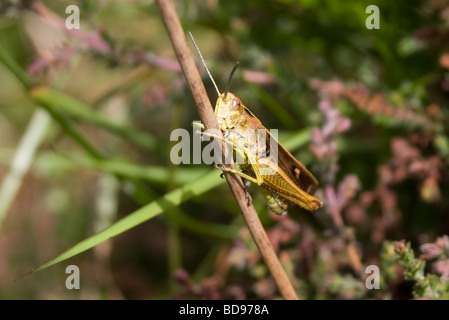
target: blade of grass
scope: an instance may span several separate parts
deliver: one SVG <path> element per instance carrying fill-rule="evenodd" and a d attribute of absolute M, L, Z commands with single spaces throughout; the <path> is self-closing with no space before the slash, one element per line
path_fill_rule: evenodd
<path fill-rule="evenodd" d="M 233 238 L 235 235 L 235 230 L 227 226 L 203 222 L 200 221 L 178 211 L 177 214 L 171 216 L 180 219 L 181 224 L 188 229 L 190 229 L 202 234 L 227 238 Z M 102 170 L 103 169 L 103 164 L 106 163 L 106 158 L 104 157 L 91 146 L 69 121 L 54 110 L 50 108 L 49 110 L 52 114 L 52 116 L 61 126 L 66 133 L 82 146 L 85 151 L 92 157 L 92 163 L 98 163 L 98 168 Z M 117 172 L 116 175 L 129 181 L 135 186 L 134 198 L 141 203 L 148 203 L 150 197 L 151 191 L 143 186 L 141 182 L 136 178 L 131 178 L 126 176 L 126 170 L 122 170 L 123 175 Z M 222 181 L 217 183 L 223 183 Z"/>
<path fill-rule="evenodd" d="M 139 132 L 132 128 L 111 122 L 108 118 L 97 112 L 82 102 L 66 94 L 51 89 L 46 87 L 39 87 L 30 91 L 31 96 L 34 101 L 45 108 L 59 111 L 63 111 L 69 115 L 98 126 L 130 140 L 139 145 L 152 151 L 157 150 L 159 145 L 158 140 L 148 133 Z"/>
<path fill-rule="evenodd" d="M 167 168 L 159 166 L 145 166 L 126 162 L 119 160 L 103 159 L 99 160 L 81 156 L 79 155 L 71 155 L 65 155 L 61 160 L 66 159 L 80 166 L 94 168 L 103 171 L 131 178 L 141 179 L 155 183 L 166 184 L 169 178 L 172 178 Z M 183 184 L 194 180 L 210 171 L 210 169 L 197 169 L 193 168 L 189 169 L 184 168 L 180 168 L 173 177 L 173 178 L 177 184 Z"/>
<path fill-rule="evenodd" d="M 73 161 L 78 167 L 83 166 L 97 169 L 102 172 L 106 172 L 130 180 L 140 179 L 163 184 L 167 183 L 169 173 L 166 167 L 152 166 L 147 167 L 119 161 L 104 159 L 99 160 L 75 155 L 64 155 L 56 161 L 64 161 L 70 164 Z M 178 209 L 173 209 L 173 212 L 166 213 L 168 219 L 174 220 L 178 223 L 185 229 L 199 234 L 227 239 L 233 239 L 237 231 L 236 227 L 225 225 L 206 222 L 195 218 Z M 194 181 L 210 172 L 211 170 L 178 168 L 177 173 L 173 179 L 179 184 L 185 184 Z M 139 197 L 134 196 L 135 200 L 143 204 L 150 202 L 155 196 L 152 191 L 145 188 L 145 192 L 141 192 Z M 55 159 L 50 159 L 46 157 L 43 161 L 47 163 L 55 161 Z M 225 180 L 219 179 L 217 186 L 225 184 Z M 60 165 L 67 167 L 67 164 Z"/>
<path fill-rule="evenodd" d="M 169 176 L 168 168 L 155 166 L 151 167 L 143 167 L 136 165 L 108 160 L 99 160 L 83 158 L 79 164 L 89 165 L 103 171 L 113 173 L 117 175 L 134 178 L 147 179 L 154 182 L 157 181 L 165 184 Z M 228 239 L 233 239 L 237 231 L 237 228 L 225 225 L 205 222 L 190 216 L 180 210 L 171 209 L 175 211 L 166 214 L 169 219 L 174 220 L 186 229 L 194 232 L 200 234 Z M 184 184 L 191 181 L 195 181 L 200 177 L 204 176 L 207 172 L 206 170 L 196 170 L 179 168 L 180 174 L 183 178 L 178 179 L 178 174 L 174 176 L 177 183 Z M 217 186 L 225 184 L 225 180 L 219 179 Z M 144 197 L 144 201 L 149 197 Z M 150 191 L 147 191 L 147 196 Z"/>
<path fill-rule="evenodd" d="M 18 146 L 15 154 L 12 160 L 10 169 L 4 179 L 0 189 L 0 229 L 4 219 L 22 183 L 24 177 L 28 171 L 33 160 L 35 158 L 36 152 L 48 128 L 51 123 L 51 119 L 49 115 L 45 110 L 37 109 L 34 113 L 30 122 Z"/>
<path fill-rule="evenodd" d="M 155 217 L 165 211 L 180 205 L 180 204 L 193 197 L 200 195 L 222 183 L 221 179 L 217 179 L 217 173 L 213 171 L 196 181 L 168 193 L 159 199 L 126 216 L 107 228 L 80 242 L 71 248 L 32 271 L 30 273 L 40 271 L 62 261 L 66 260 L 95 246 L 132 228 L 142 223 Z"/>
<path fill-rule="evenodd" d="M 96 159 L 104 158 L 99 151 L 98 151 L 91 145 L 71 122 L 57 111 L 51 108 L 47 108 L 43 106 L 44 108 L 60 126 L 62 130 L 77 143 L 91 156 Z"/>
<path fill-rule="evenodd" d="M 0 60 L 16 77 L 22 84 L 26 89 L 30 89 L 32 85 L 32 81 L 27 74 L 20 65 L 17 64 L 17 63 L 1 45 L 0 48 Z"/>
<path fill-rule="evenodd" d="M 307 142 L 311 141 L 310 140 L 312 129 L 311 127 L 307 127 L 298 131 L 291 135 L 287 138 L 282 140 L 282 144 L 285 148 L 291 152 L 298 148 L 304 146 Z"/>
<path fill-rule="evenodd" d="M 33 99 L 40 102 L 41 106 L 50 113 L 54 120 L 58 122 L 62 129 L 92 157 L 92 163 L 96 163 L 101 170 L 105 163 L 105 159 L 83 136 L 70 121 L 59 112 L 58 108 L 72 115 L 103 127 L 123 136 L 132 139 L 137 143 L 152 150 L 156 143 L 154 139 L 146 134 L 124 127 L 117 125 L 101 115 L 93 111 L 83 103 L 78 101 L 71 97 L 62 93 L 46 88 L 35 88 L 30 92 Z M 234 238 L 238 229 L 222 225 L 204 222 L 191 217 L 179 210 L 175 210 L 171 216 L 172 218 L 176 217 L 181 225 L 188 229 L 195 231 L 202 234 L 230 239 Z M 132 180 L 136 188 L 135 197 L 137 201 L 143 202 L 149 199 L 149 190 L 145 188 L 136 179 L 142 177 L 137 177 L 129 176 L 131 166 L 125 167 L 121 164 L 113 164 L 110 169 L 118 176 L 128 176 L 128 180 Z M 8 54 L 5 50 L 0 50 L 0 59 L 16 76 L 28 90 L 32 84 L 28 76 L 23 70 Z M 162 171 L 150 170 L 144 174 L 148 179 L 151 175 L 156 176 Z M 134 172 L 136 175 L 143 174 L 141 170 L 136 171 L 134 167 Z M 224 182 L 220 179 L 216 179 L 219 184 Z M 188 176 L 186 180 L 193 181 Z M 159 178 L 161 181 L 165 176 Z"/>

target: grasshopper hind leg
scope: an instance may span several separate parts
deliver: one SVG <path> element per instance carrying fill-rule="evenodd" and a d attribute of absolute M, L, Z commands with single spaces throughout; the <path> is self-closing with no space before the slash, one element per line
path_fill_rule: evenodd
<path fill-rule="evenodd" d="M 270 189 L 263 186 L 259 186 L 260 190 L 263 195 L 267 201 L 268 206 L 270 210 L 279 215 L 286 215 L 289 204 L 289 201 L 283 198 L 274 192 Z"/>

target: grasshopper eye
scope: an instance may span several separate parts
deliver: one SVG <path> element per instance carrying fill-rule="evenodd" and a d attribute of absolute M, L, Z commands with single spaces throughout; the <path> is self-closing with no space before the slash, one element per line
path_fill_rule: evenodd
<path fill-rule="evenodd" d="M 234 100 L 233 98 L 230 104 L 230 110 L 233 111 L 238 111 L 240 107 L 241 102 L 240 101 L 238 98 L 234 98 Z"/>

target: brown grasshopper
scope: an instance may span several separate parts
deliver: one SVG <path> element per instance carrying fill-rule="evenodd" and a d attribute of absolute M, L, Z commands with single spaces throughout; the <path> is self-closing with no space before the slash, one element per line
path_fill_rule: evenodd
<path fill-rule="evenodd" d="M 224 93 L 220 93 L 216 84 L 210 73 L 195 41 L 190 33 L 193 42 L 207 72 L 212 81 L 219 96 L 216 103 L 215 112 L 219 125 L 223 133 L 224 138 L 215 135 L 204 133 L 217 139 L 225 140 L 243 161 L 238 162 L 241 171 L 222 167 L 221 170 L 234 173 L 249 181 L 257 184 L 268 203 L 269 208 L 274 212 L 280 215 L 284 215 L 290 203 L 294 203 L 310 211 L 314 211 L 322 206 L 322 202 L 312 195 L 317 189 L 318 181 L 308 169 L 287 151 L 263 125 L 259 119 L 245 106 L 238 97 L 228 91 L 232 76 L 238 64 L 233 68 L 228 81 L 227 88 Z M 273 159 L 273 151 L 277 151 L 277 159 Z"/>

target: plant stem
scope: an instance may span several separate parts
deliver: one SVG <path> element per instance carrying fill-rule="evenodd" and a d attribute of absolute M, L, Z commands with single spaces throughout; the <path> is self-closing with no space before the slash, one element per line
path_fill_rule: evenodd
<path fill-rule="evenodd" d="M 0 62 L 2 62 L 16 77 L 22 84 L 26 89 L 30 89 L 32 86 L 32 81 L 29 77 L 28 75 L 19 65 L 9 54 L 7 50 L 0 46 Z"/>
<path fill-rule="evenodd" d="M 175 51 L 175 52 L 195 101 L 197 109 L 202 121 L 207 129 L 214 129 L 218 132 L 221 132 L 210 102 L 188 45 L 187 41 L 172 0 L 157 0 L 157 3 Z M 298 299 L 292 285 L 275 253 L 268 237 L 258 217 L 258 215 L 251 203 L 248 203 L 241 178 L 231 173 L 224 172 L 224 175 L 237 202 L 254 240 L 270 271 L 278 287 L 280 292 L 285 299 L 292 300 Z M 226 148 L 222 148 L 224 152 L 221 153 L 225 157 Z M 229 168 L 236 169 L 233 163 Z"/>

